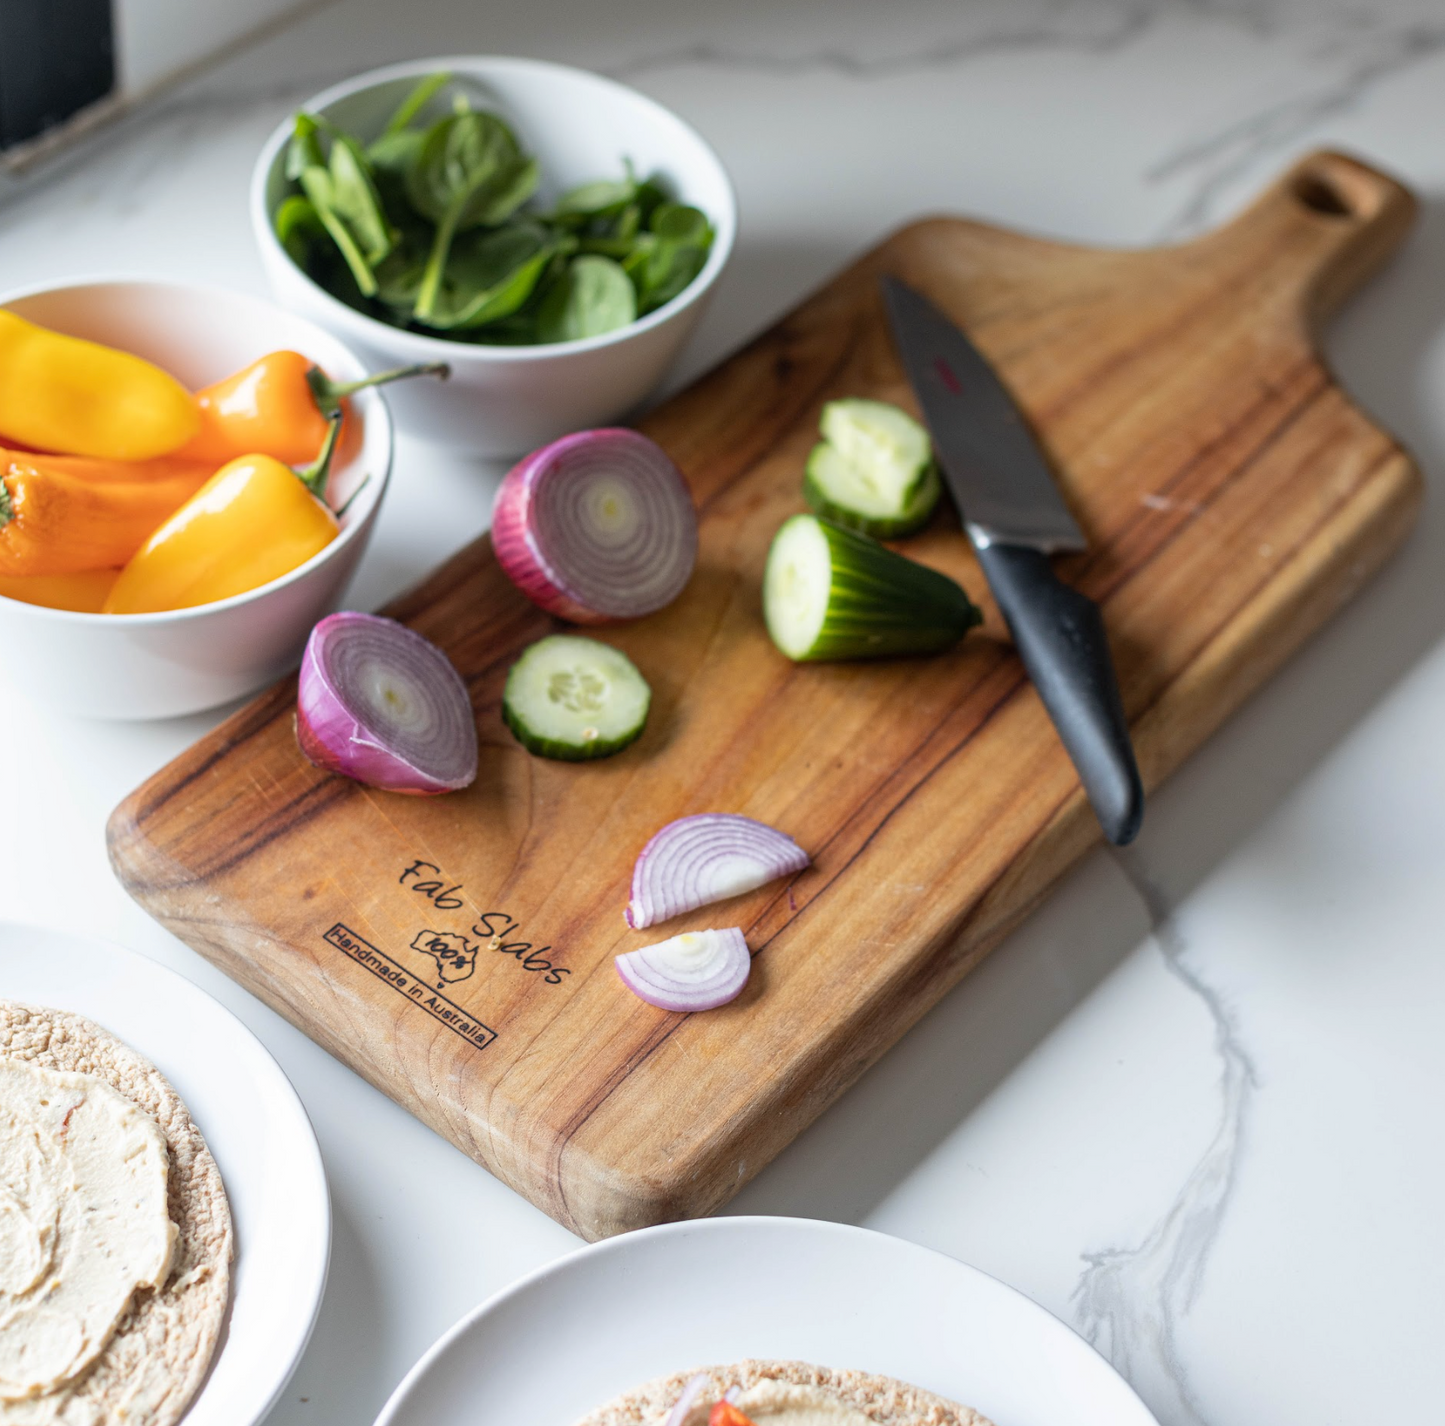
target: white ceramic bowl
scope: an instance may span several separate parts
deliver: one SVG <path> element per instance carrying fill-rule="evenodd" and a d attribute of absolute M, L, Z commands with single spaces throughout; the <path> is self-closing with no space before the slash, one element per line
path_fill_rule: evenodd
<path fill-rule="evenodd" d="M 636 406 L 656 386 L 696 325 L 731 252 L 736 230 L 736 202 L 729 177 L 712 148 L 688 125 L 653 100 L 610 79 L 562 65 L 517 58 L 451 56 L 401 63 L 372 71 L 327 89 L 302 106 L 369 140 L 421 76 L 442 70 L 454 75 L 513 124 L 524 147 L 540 160 L 542 203 L 585 181 L 621 175 L 626 157 L 640 174 L 660 173 L 679 199 L 706 212 L 717 233 L 705 267 L 690 286 L 665 306 L 618 331 L 590 339 L 531 347 L 489 347 L 404 331 L 367 316 L 328 294 L 295 265 L 275 236 L 271 219 L 288 187 L 283 169 L 291 122 L 279 126 L 258 158 L 251 189 L 251 218 L 265 269 L 277 299 L 336 333 L 375 369 L 435 360 L 450 361 L 453 379 L 446 383 L 411 381 L 389 388 L 398 428 L 411 437 L 483 455 L 517 455 L 570 431 L 607 423 Z"/>
<path fill-rule="evenodd" d="M 296 664 L 313 623 L 337 606 L 367 543 L 389 477 L 394 437 L 386 405 L 378 392 L 364 391 L 352 398 L 352 411 L 361 428 L 361 445 L 337 468 L 335 490 L 342 499 L 359 487 L 331 544 L 297 569 L 255 590 L 199 607 L 164 613 L 112 616 L 55 610 L 0 597 L 0 682 L 11 692 L 80 716 L 127 719 L 168 717 L 206 709 L 262 687 Z M 117 280 L 87 282 L 6 296 L 0 305 L 46 327 L 130 350 L 163 366 L 193 390 L 217 380 L 270 351 L 289 347 L 310 357 L 336 378 L 354 379 L 366 374 L 358 359 L 328 332 L 263 300 L 198 285 Z"/>

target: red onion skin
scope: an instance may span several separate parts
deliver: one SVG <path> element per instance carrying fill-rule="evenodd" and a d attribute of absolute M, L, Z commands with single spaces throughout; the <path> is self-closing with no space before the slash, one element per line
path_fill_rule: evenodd
<path fill-rule="evenodd" d="M 316 767 L 386 791 L 407 795 L 432 796 L 463 788 L 475 779 L 475 764 L 463 781 L 441 781 L 426 774 L 407 761 L 375 744 L 364 727 L 344 709 L 326 674 L 317 651 L 320 639 L 334 620 L 377 617 L 346 612 L 326 617 L 314 628 L 307 644 L 298 678 L 296 725 L 297 741 L 303 755 Z"/>
<path fill-rule="evenodd" d="M 791 838 L 766 824 L 738 814 L 708 813 L 681 818 L 664 826 L 647 842 L 635 862 L 629 902 L 623 913 L 627 924 L 634 929 L 644 929 L 727 897 L 700 897 L 656 878 L 677 869 L 678 854 L 685 853 L 690 843 L 713 836 L 730 834 L 752 839 L 759 859 L 773 874 L 757 884 L 796 874 L 810 865 L 810 858 Z M 671 858 L 670 864 L 658 865 L 663 858 Z"/>
<path fill-rule="evenodd" d="M 612 438 L 632 442 L 648 440 L 629 428 L 600 428 L 567 435 L 522 458 L 504 478 L 498 490 L 493 509 L 491 535 L 493 551 L 504 572 L 523 594 L 547 612 L 574 623 L 595 625 L 619 622 L 619 617 L 603 613 L 579 601 L 565 590 L 548 570 L 531 534 L 531 505 L 538 481 L 574 451 Z"/>
<path fill-rule="evenodd" d="M 405 784 L 400 780 L 393 782 L 372 772 L 363 777 L 355 771 L 356 763 L 339 755 L 320 739 L 302 709 L 298 706 L 296 721 L 297 740 L 303 755 L 316 767 L 386 791 L 403 795 L 433 796 L 456 790 L 452 784 L 419 785 L 426 780 L 416 769 L 406 765 Z"/>
<path fill-rule="evenodd" d="M 509 471 L 499 488 L 492 515 L 491 538 L 494 553 L 505 574 L 532 602 L 553 615 L 579 624 L 597 624 L 614 622 L 574 600 L 555 584 L 541 562 L 529 534 L 529 512 L 534 485 L 533 474 L 540 466 L 539 451 L 526 457 Z"/>

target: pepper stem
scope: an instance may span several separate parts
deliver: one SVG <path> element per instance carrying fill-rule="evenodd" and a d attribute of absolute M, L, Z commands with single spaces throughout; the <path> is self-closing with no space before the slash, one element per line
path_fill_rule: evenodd
<path fill-rule="evenodd" d="M 8 487 L 3 479 L 0 479 L 0 528 L 4 528 L 14 517 L 13 503 Z"/>
<path fill-rule="evenodd" d="M 310 466 L 295 470 L 296 475 L 313 495 L 326 504 L 325 493 L 333 457 L 337 444 L 342 423 L 342 414 L 339 409 L 328 416 L 328 432 L 318 458 Z"/>
<path fill-rule="evenodd" d="M 450 365 L 445 362 L 433 362 L 395 368 L 350 382 L 335 382 L 324 373 L 319 366 L 313 366 L 306 372 L 306 380 L 319 411 L 328 418 L 340 410 L 341 400 L 355 392 L 418 375 L 435 375 L 444 380 L 450 376 Z"/>

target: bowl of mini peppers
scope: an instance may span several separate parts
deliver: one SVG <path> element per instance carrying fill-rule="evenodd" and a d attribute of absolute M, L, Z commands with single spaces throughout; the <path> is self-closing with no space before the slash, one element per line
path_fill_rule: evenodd
<path fill-rule="evenodd" d="M 80 284 L 24 294 L 0 303 L 0 622 L 4 675 L 18 693 L 84 716 L 143 718 L 197 711 L 253 691 L 293 664 L 313 623 L 336 606 L 363 550 L 389 477 L 393 431 L 377 386 L 402 375 L 435 380 L 442 371 L 369 373 L 338 340 L 301 318 L 252 297 L 183 284 L 117 281 Z"/>

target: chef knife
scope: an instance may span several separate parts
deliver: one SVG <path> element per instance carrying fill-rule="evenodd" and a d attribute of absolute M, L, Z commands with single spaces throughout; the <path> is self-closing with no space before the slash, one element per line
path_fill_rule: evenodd
<path fill-rule="evenodd" d="M 1056 551 L 1083 550 L 1087 542 L 1057 490 L 1051 471 L 1026 420 L 1002 381 L 964 334 L 926 298 L 896 278 L 883 277 L 884 296 L 894 335 L 969 537 L 1025 667 L 1075 767 L 1106 836 L 1116 845 L 1128 844 L 1137 834 L 1143 814 L 1143 793 L 1100 611 L 1094 602 L 1057 578 L 1048 557 Z"/>

